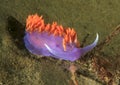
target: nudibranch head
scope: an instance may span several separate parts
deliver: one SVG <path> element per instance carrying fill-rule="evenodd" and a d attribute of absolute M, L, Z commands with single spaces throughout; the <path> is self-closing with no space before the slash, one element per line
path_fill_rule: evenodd
<path fill-rule="evenodd" d="M 46 56 L 52 56 L 52 57 L 65 60 L 74 61 L 80 58 L 80 56 L 84 55 L 85 53 L 89 51 L 95 47 L 98 41 L 98 33 L 96 39 L 92 44 L 87 46 L 83 48 L 80 48 L 80 45 L 77 39 L 77 34 L 74 29 L 68 28 L 65 29 L 62 25 L 58 25 L 57 22 L 53 22 L 52 24 L 45 24 L 43 19 L 41 15 L 40 17 L 36 14 L 34 15 L 29 15 L 26 21 L 26 28 L 24 40 L 26 48 L 32 53 L 34 54 Z"/>

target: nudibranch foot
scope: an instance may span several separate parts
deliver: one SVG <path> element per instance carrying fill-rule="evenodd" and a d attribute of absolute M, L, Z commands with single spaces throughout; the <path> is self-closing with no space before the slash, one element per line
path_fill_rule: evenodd
<path fill-rule="evenodd" d="M 98 41 L 99 36 L 97 35 L 96 39 L 92 44 L 87 46 L 83 48 L 80 48 L 79 43 L 77 39 L 77 34 L 73 28 L 72 29 L 68 27 L 68 28 L 65 29 L 62 25 L 58 25 L 57 22 L 53 22 L 52 24 L 47 23 L 49 24 L 44 23 L 44 19 L 43 21 L 42 16 L 40 17 L 36 14 L 34 15 L 29 15 L 26 21 L 26 29 L 24 38 L 24 42 L 27 49 L 32 53 L 37 55 L 50 56 L 59 59 L 65 60 L 74 61 L 78 59 L 83 55 L 95 47 Z"/>

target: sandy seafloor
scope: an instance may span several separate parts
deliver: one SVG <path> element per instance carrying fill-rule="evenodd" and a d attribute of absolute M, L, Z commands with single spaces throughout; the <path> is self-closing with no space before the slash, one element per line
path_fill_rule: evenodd
<path fill-rule="evenodd" d="M 0 0 L 0 85 L 75 85 L 70 83 L 71 81 L 71 74 L 69 70 L 68 69 L 71 62 L 67 61 L 63 61 L 56 59 L 43 57 L 34 55 L 28 52 L 28 51 L 25 47 L 23 41 L 25 25 L 26 19 L 29 14 L 33 14 L 38 13 L 39 15 L 43 15 L 43 19 L 44 18 L 46 23 L 51 23 L 54 21 L 56 21 L 66 27 L 70 27 L 73 28 L 77 31 L 79 42 L 80 40 L 82 45 L 83 44 L 84 38 L 88 35 L 89 35 L 86 39 L 84 46 L 89 44 L 94 40 L 96 33 L 99 33 L 100 39 L 99 38 L 99 43 L 103 41 L 106 37 L 108 35 L 114 30 L 114 28 L 120 24 L 120 0 Z M 114 85 L 120 85 L 120 34 L 119 34 L 112 38 L 112 39 L 109 44 L 104 45 L 103 49 L 99 52 L 97 51 L 94 55 L 88 56 L 87 55 L 81 59 L 78 60 L 72 63 L 77 66 L 78 70 L 75 74 L 79 85 L 103 85 L 106 83 L 100 78 L 99 77 L 100 75 L 93 69 L 91 65 L 92 61 L 92 57 L 98 56 L 95 58 L 99 58 L 107 61 L 108 64 L 104 63 L 102 66 L 106 68 L 113 76 L 112 75 L 112 80 Z M 109 81 L 106 76 L 105 81 Z M 100 64 L 99 62 L 98 65 Z"/>

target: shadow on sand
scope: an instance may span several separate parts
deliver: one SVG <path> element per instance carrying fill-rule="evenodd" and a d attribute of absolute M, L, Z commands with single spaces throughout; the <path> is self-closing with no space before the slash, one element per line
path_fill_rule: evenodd
<path fill-rule="evenodd" d="M 12 39 L 16 46 L 20 49 L 24 49 L 25 47 L 23 39 L 25 30 L 25 26 L 16 19 L 14 17 L 10 16 L 7 18 L 7 29 Z"/>

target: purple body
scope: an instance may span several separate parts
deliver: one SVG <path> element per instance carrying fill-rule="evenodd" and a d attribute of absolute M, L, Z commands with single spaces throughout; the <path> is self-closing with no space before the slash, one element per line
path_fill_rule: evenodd
<path fill-rule="evenodd" d="M 85 53 L 89 51 L 95 47 L 98 41 L 98 33 L 96 38 L 95 40 L 92 44 L 87 46 L 83 48 L 77 48 L 74 44 L 70 44 L 66 46 L 66 51 L 64 51 L 62 44 L 63 37 L 57 36 L 52 35 L 54 34 L 49 34 L 46 32 L 42 32 L 40 33 L 36 31 L 37 32 L 31 32 L 33 33 L 26 32 L 24 39 L 25 45 L 26 47 L 31 53 L 39 55 L 47 56 L 51 56 L 55 58 L 60 59 L 72 61 L 74 61 L 80 58 L 80 56 L 84 55 Z"/>

